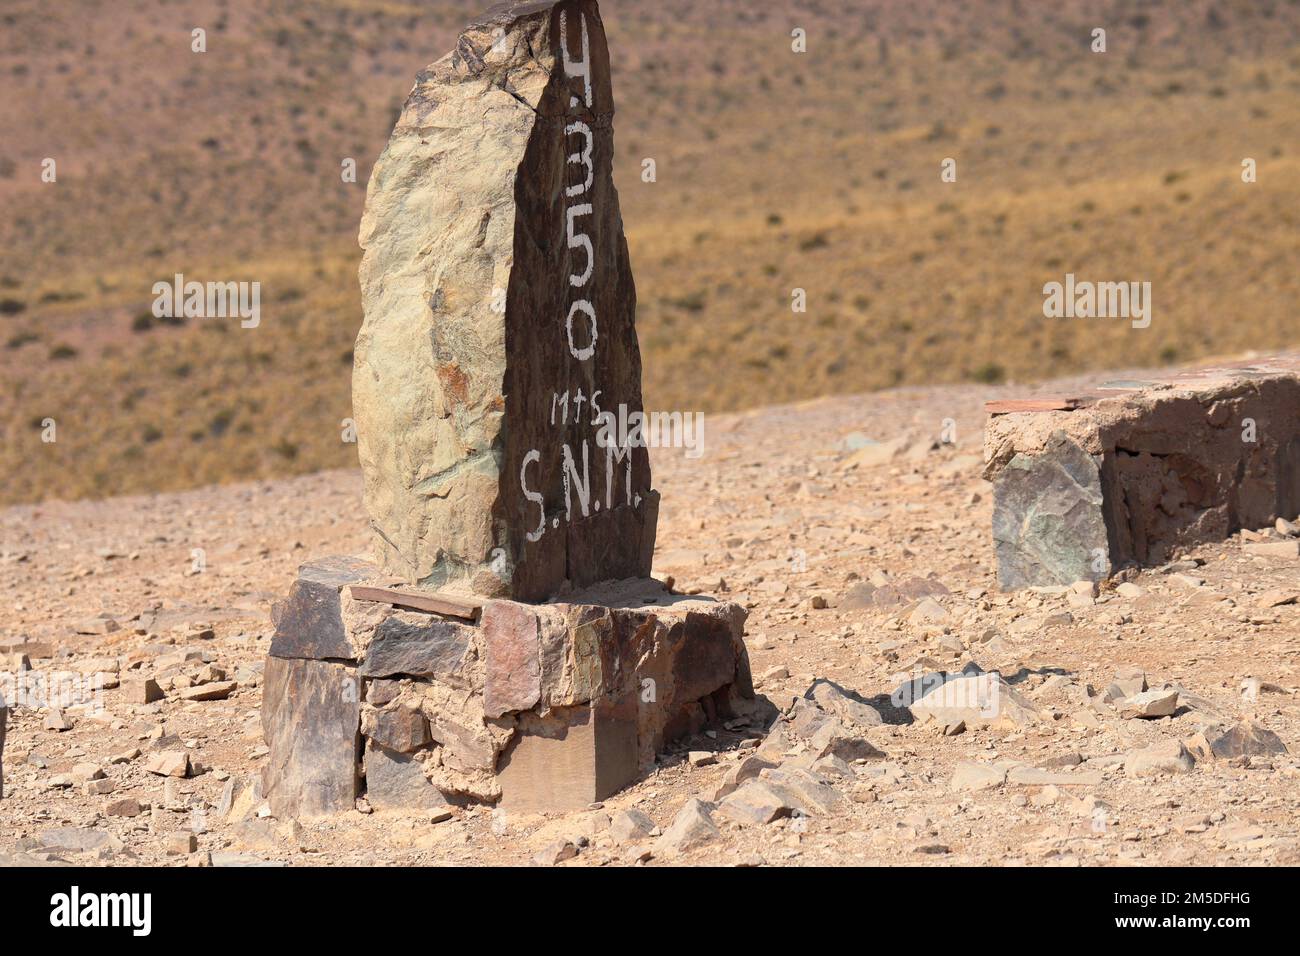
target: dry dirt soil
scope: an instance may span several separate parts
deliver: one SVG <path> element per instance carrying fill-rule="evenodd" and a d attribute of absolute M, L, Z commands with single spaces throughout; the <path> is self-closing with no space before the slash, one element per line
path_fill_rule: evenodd
<path fill-rule="evenodd" d="M 1295 341 L 1300 290 L 1300 4 L 1290 0 L 1019 0 L 654 0 L 603 0 L 618 111 L 614 167 L 637 285 L 647 404 L 654 409 L 720 411 L 905 385 L 1047 379 L 1091 368 L 1182 362 L 1217 352 L 1277 349 Z M 353 463 L 339 425 L 349 414 L 351 351 L 360 319 L 356 236 L 367 177 L 417 71 L 449 50 L 457 30 L 490 0 L 8 0 L 0 14 L 0 504 L 106 496 L 308 473 Z M 163 323 L 151 316 L 152 284 L 180 273 L 193 280 L 261 282 L 262 324 L 247 330 L 226 319 Z M 1152 326 L 1136 331 L 1122 321 L 1043 320 L 1042 286 L 1070 272 L 1087 281 L 1151 281 Z M 36 454 L 47 417 L 59 424 L 55 454 Z M 190 52 L 193 28 L 207 29 L 207 52 Z M 1107 29 L 1107 53 L 1090 52 L 1093 29 Z M 807 30 L 807 53 L 791 51 L 792 29 Z M 940 182 L 943 159 L 957 160 L 957 181 Z M 57 183 L 41 182 L 44 158 L 57 161 Z M 1242 183 L 1241 161 L 1256 160 L 1258 181 Z M 807 292 L 807 312 L 791 312 L 793 289 Z M 344 159 L 356 160 L 356 182 L 342 181 Z M 656 161 L 656 181 L 642 181 L 644 160 Z"/>
<path fill-rule="evenodd" d="M 351 470 L 171 494 L 11 507 L 0 511 L 1 644 L 24 643 L 37 673 L 105 674 L 99 708 L 13 709 L 4 750 L 5 796 L 0 802 L 0 858 L 112 864 L 524 864 L 559 841 L 579 850 L 564 866 L 623 864 L 1203 865 L 1300 863 L 1295 805 L 1300 739 L 1300 605 L 1275 602 L 1300 588 L 1297 559 L 1252 557 L 1239 536 L 1183 555 L 1181 566 L 1137 573 L 1135 597 L 1105 585 L 1095 602 L 1048 592 L 998 592 L 990 536 L 990 490 L 980 477 L 983 400 L 1010 394 L 1006 387 L 970 385 L 885 391 L 707 418 L 705 456 L 693 461 L 667 449 L 654 452 L 655 482 L 663 495 L 656 573 L 684 589 L 716 593 L 750 608 L 746 639 L 760 692 L 783 708 L 821 677 L 875 700 L 918 671 L 957 670 L 971 661 L 1000 672 L 1040 719 L 1028 724 L 944 736 L 930 724 L 887 723 L 861 732 L 883 755 L 850 764 L 829 786 L 839 795 L 836 810 L 743 827 L 716 816 L 721 832 L 698 848 L 672 855 L 656 838 L 620 846 L 609 826 L 610 816 L 635 807 L 666 831 L 689 798 L 706 799 L 763 735 L 758 727 L 720 728 L 674 747 L 649 776 L 590 811 L 547 818 L 458 809 L 449 818 L 354 811 L 322 822 L 274 820 L 238 799 L 225 808 L 222 790 L 238 793 L 265 759 L 258 721 L 260 668 L 270 637 L 269 609 L 307 557 L 364 548 L 359 475 Z M 1244 759 L 1199 758 L 1189 772 L 1138 777 L 1125 768 L 1126 755 L 1150 745 L 1208 737 L 1246 717 L 1278 735 L 1292 752 Z M 1128 718 L 1090 695 L 1136 667 L 1152 687 L 1177 686 L 1179 710 L 1161 719 Z M 853 600 L 854 587 L 883 575 L 898 583 L 923 581 L 942 611 L 913 599 L 893 606 Z M 852 451 L 856 434 L 879 440 L 910 436 L 910 450 L 877 464 Z M 170 779 L 148 769 L 159 752 L 188 752 L 190 776 Z M 129 701 L 124 689 L 139 676 L 154 676 L 167 692 L 149 704 Z M 224 679 L 238 682 L 225 699 L 186 700 L 186 689 L 210 687 Z M 966 789 L 971 763 L 1008 778 L 985 789 Z M 951 417 L 957 442 L 937 448 L 932 440 Z M 693 766 L 691 752 L 714 751 L 716 762 Z"/>

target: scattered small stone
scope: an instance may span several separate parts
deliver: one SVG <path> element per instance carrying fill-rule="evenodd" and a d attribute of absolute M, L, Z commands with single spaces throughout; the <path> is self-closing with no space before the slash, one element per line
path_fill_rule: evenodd
<path fill-rule="evenodd" d="M 1172 716 L 1177 711 L 1179 694 L 1177 690 L 1150 690 L 1129 697 L 1118 704 L 1121 716 L 1128 718 L 1154 719 Z"/>
<path fill-rule="evenodd" d="M 669 827 L 654 844 L 655 855 L 674 856 L 691 851 L 720 837 L 720 830 L 712 818 L 713 805 L 692 797 L 680 810 Z"/>
<path fill-rule="evenodd" d="M 55 708 L 51 708 L 45 715 L 42 722 L 43 729 L 59 732 L 69 731 L 73 729 L 73 722 L 64 714 L 62 710 Z"/>
<path fill-rule="evenodd" d="M 1050 758 L 1042 763 L 1042 767 L 1049 768 L 1068 767 L 1079 766 L 1083 761 L 1082 756 L 1076 751 L 1071 751 L 1064 754 Z"/>
<path fill-rule="evenodd" d="M 935 721 L 942 727 L 964 722 L 967 728 L 988 727 L 1012 728 L 1025 726 L 1036 721 L 1041 716 L 1036 706 L 1013 689 L 996 672 L 968 674 L 950 678 L 910 705 L 911 714 L 920 722 Z"/>
<path fill-rule="evenodd" d="M 1268 558 L 1295 558 L 1300 555 L 1300 540 L 1294 539 L 1275 541 L 1248 542 L 1243 545 L 1243 550 L 1250 555 Z"/>
<path fill-rule="evenodd" d="M 166 836 L 164 842 L 164 848 L 167 855 L 174 856 L 183 856 L 195 852 L 197 848 L 197 836 L 191 831 L 175 831 Z"/>
<path fill-rule="evenodd" d="M 1115 672 L 1114 680 L 1111 686 L 1120 689 L 1124 697 L 1130 697 L 1148 690 L 1147 675 L 1141 668 L 1129 667 L 1119 669 Z"/>
<path fill-rule="evenodd" d="M 831 681 L 824 679 L 816 679 L 805 693 L 805 699 L 811 699 L 823 709 L 832 713 L 853 726 L 860 727 L 871 727 L 880 726 L 883 722 L 882 716 L 876 709 L 859 699 L 853 694 Z"/>
<path fill-rule="evenodd" d="M 1221 759 L 1288 754 L 1288 749 L 1279 736 L 1273 732 L 1251 721 L 1242 721 L 1210 740 L 1210 748 L 1215 757 Z"/>
<path fill-rule="evenodd" d="M 653 820 L 643 811 L 633 808 L 616 812 L 611 820 L 609 834 L 614 843 L 619 846 L 643 842 L 650 837 L 655 828 Z"/>
<path fill-rule="evenodd" d="M 181 699 L 193 701 L 202 701 L 225 700 L 238 686 L 236 681 L 219 681 L 182 689 L 177 693 Z"/>
<path fill-rule="evenodd" d="M 539 866 L 554 866 L 567 860 L 575 858 L 578 854 L 578 849 L 572 842 L 565 840 L 560 840 L 549 844 L 532 857 L 533 864 Z"/>
<path fill-rule="evenodd" d="M 1047 769 L 1023 766 L 1015 766 L 1008 771 L 1006 779 L 1007 784 L 1038 786 L 1097 786 L 1104 782 L 1104 776 L 1100 771 L 1056 772 Z"/>
<path fill-rule="evenodd" d="M 37 836 L 39 844 L 48 849 L 76 852 L 97 852 L 103 855 L 120 851 L 124 846 L 122 841 L 107 831 L 98 829 L 84 829 L 73 827 L 64 827 L 45 831 Z"/>
<path fill-rule="evenodd" d="M 717 763 L 717 753 L 709 751 L 690 751 L 688 754 L 688 761 L 691 766 L 695 768 L 713 765 Z"/>
<path fill-rule="evenodd" d="M 909 621 L 914 624 L 939 623 L 949 618 L 949 612 L 933 598 L 925 597 L 919 601 L 909 616 Z"/>
<path fill-rule="evenodd" d="M 1270 589 L 1258 595 L 1256 602 L 1261 608 L 1269 608 L 1295 604 L 1300 598 L 1300 592 L 1284 589 Z"/>
<path fill-rule="evenodd" d="M 1077 591 L 1072 589 L 1066 595 L 1068 604 L 1072 607 L 1078 608 L 1091 607 L 1096 603 L 1095 596 Z"/>
<path fill-rule="evenodd" d="M 1131 752 L 1126 756 L 1124 766 L 1126 775 L 1139 777 L 1190 772 L 1194 769 L 1195 761 L 1183 743 L 1178 740 L 1169 740 L 1156 743 L 1142 749 Z"/>
<path fill-rule="evenodd" d="M 189 776 L 191 768 L 188 754 L 184 752 L 172 751 L 165 751 L 155 755 L 145 764 L 144 771 L 163 776 L 182 778 Z"/>
<path fill-rule="evenodd" d="M 75 632 L 79 634 L 98 635 L 107 635 L 120 629 L 118 622 L 110 616 L 100 615 L 79 622 L 74 628 Z"/>
<path fill-rule="evenodd" d="M 154 678 L 128 676 L 120 679 L 119 687 L 125 699 L 128 703 L 144 705 L 163 699 L 165 695 Z"/>
<path fill-rule="evenodd" d="M 765 769 L 774 769 L 779 764 L 756 752 L 742 759 L 727 772 L 724 782 L 720 785 L 714 795 L 714 800 L 718 801 L 730 793 L 747 780 L 757 777 Z"/>
<path fill-rule="evenodd" d="M 762 779 L 751 779 L 724 798 L 718 805 L 719 814 L 741 825 L 763 825 L 792 814 L 798 801 L 778 784 Z"/>
<path fill-rule="evenodd" d="M 111 802 L 106 806 L 104 811 L 107 816 L 112 816 L 133 818 L 140 815 L 142 808 L 139 802 L 133 798 L 124 798 Z"/>
<path fill-rule="evenodd" d="M 1062 791 L 1054 785 L 1045 786 L 1030 798 L 1030 802 L 1035 806 L 1042 807 L 1054 805 L 1061 797 Z"/>
<path fill-rule="evenodd" d="M 951 789 L 961 791 L 979 791 L 1002 786 L 1007 776 L 1006 770 L 984 764 L 963 761 L 956 765 L 951 783 Z"/>

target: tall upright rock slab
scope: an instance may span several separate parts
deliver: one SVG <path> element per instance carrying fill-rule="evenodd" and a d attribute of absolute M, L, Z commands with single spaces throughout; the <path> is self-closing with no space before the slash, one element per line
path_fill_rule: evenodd
<path fill-rule="evenodd" d="M 552 0 L 498 5 L 465 29 L 452 52 L 419 74 L 388 144 L 372 171 L 359 238 L 365 252 L 360 271 L 365 317 L 355 348 L 354 415 L 376 555 L 384 570 L 413 584 L 523 600 L 540 600 L 602 580 L 649 575 L 658 506 L 645 447 L 612 446 L 599 416 L 642 411 L 640 355 L 634 326 L 635 292 L 612 169 L 614 111 L 604 30 L 595 0 Z"/>

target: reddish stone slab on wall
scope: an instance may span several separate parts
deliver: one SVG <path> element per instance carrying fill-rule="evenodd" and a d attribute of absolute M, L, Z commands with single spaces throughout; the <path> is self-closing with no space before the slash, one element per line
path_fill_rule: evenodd
<path fill-rule="evenodd" d="M 1005 589 L 1103 579 L 1121 567 L 1162 564 L 1181 548 L 1226 537 L 1243 528 L 1259 528 L 1300 513 L 1300 353 L 1286 353 L 1243 362 L 1207 367 L 1139 381 L 1104 382 L 1069 401 L 1073 408 L 1062 409 L 1054 396 L 1032 411 L 992 402 L 985 440 L 985 477 L 994 483 L 993 529 L 1000 585 Z"/>

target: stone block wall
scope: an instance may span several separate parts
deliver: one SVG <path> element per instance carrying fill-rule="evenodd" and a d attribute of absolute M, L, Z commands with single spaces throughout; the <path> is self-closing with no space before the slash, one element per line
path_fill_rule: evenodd
<path fill-rule="evenodd" d="M 420 809 L 477 800 L 523 810 L 576 809 L 608 796 L 648 771 L 665 743 L 748 707 L 753 694 L 743 637 L 744 609 L 737 605 L 669 594 L 657 581 L 635 579 L 603 585 L 552 603 L 533 605 L 504 600 L 487 601 L 477 622 L 352 597 L 351 587 L 385 581 L 377 567 L 354 558 L 330 558 L 304 565 L 288 597 L 277 609 L 276 630 L 265 672 L 263 726 L 270 752 L 262 789 L 277 816 L 312 816 L 349 810 L 362 795 L 374 809 Z"/>
<path fill-rule="evenodd" d="M 994 535 L 1000 585 L 1006 589 L 1101 579 L 1124 567 L 1163 564 L 1181 548 L 1226 537 L 1243 528 L 1258 528 L 1300 513 L 1300 354 L 1283 354 L 1244 363 L 1209 367 L 1153 380 L 1102 383 L 1091 394 L 994 404 L 985 440 L 986 477 L 994 483 Z"/>

